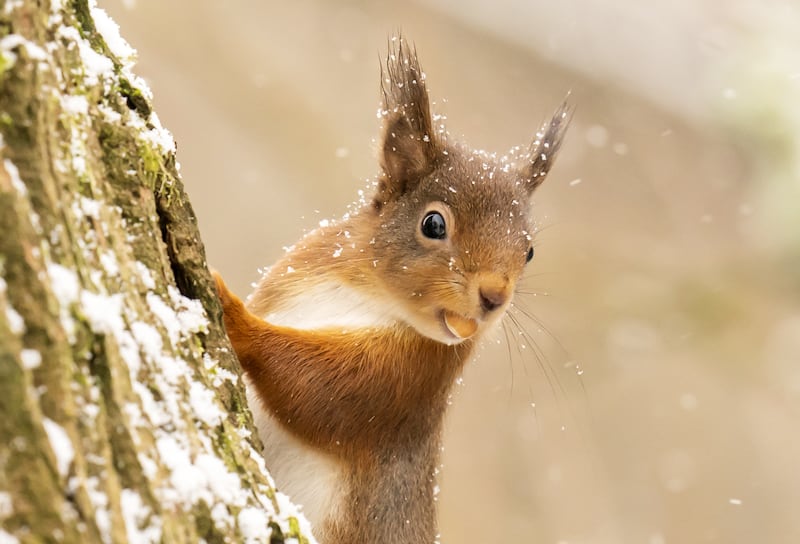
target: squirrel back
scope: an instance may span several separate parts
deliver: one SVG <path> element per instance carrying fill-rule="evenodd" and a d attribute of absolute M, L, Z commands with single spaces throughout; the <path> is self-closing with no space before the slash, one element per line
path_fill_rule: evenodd
<path fill-rule="evenodd" d="M 382 77 L 382 134 L 379 151 L 380 171 L 372 198 L 338 221 L 324 223 L 300 241 L 264 275 L 245 307 L 217 278 L 229 335 L 248 379 L 251 406 L 265 446 L 265 458 L 279 485 L 304 506 L 322 542 L 433 542 L 436 532 L 433 489 L 442 420 L 450 388 L 477 341 L 504 316 L 526 264 L 532 259 L 534 226 L 529 200 L 548 172 L 568 124 L 568 108 L 563 104 L 527 149 L 516 148 L 502 157 L 449 142 L 443 127 L 434 124 L 423 74 L 415 53 L 401 37 L 392 38 Z"/>

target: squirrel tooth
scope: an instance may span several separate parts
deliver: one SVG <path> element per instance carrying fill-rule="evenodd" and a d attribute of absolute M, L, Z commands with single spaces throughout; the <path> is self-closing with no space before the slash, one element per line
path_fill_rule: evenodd
<path fill-rule="evenodd" d="M 475 319 L 467 318 L 458 314 L 445 310 L 444 313 L 444 322 L 450 332 L 459 338 L 466 339 L 472 336 L 477 331 L 478 325 L 477 321 Z"/>

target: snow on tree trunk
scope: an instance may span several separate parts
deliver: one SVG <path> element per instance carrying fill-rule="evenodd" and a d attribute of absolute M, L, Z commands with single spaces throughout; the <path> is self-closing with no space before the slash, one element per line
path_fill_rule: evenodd
<path fill-rule="evenodd" d="M 221 315 L 193 214 L 178 174 L 174 142 L 152 110 L 149 89 L 131 72 L 133 53 L 107 15 L 87 0 L 6 0 L 0 6 L 0 543 L 53 541 L 76 542 L 313 542 L 306 522 L 286 497 L 274 491 L 247 411 L 240 372 L 221 324 Z"/>

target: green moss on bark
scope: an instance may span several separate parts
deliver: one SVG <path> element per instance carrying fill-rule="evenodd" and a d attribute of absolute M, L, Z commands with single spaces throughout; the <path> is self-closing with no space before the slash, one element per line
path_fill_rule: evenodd
<path fill-rule="evenodd" d="M 14 511 L 0 519 L 3 529 L 24 541 L 125 542 L 130 534 L 157 534 L 162 542 L 232 542 L 237 538 L 236 517 L 241 508 L 265 507 L 274 527 L 273 535 L 293 534 L 306 543 L 289 512 L 279 512 L 274 492 L 251 455 L 258 445 L 246 405 L 239 369 L 221 323 L 221 314 L 193 213 L 177 171 L 174 152 L 166 148 L 146 93 L 112 54 L 94 25 L 87 0 L 72 0 L 57 14 L 97 52 L 113 61 L 113 73 L 88 75 L 73 35 L 48 26 L 55 18 L 35 0 L 25 0 L 0 14 L 0 29 L 20 36 L 48 54 L 46 59 L 31 59 L 24 44 L 15 47 L 16 62 L 0 64 L 0 280 L 0 411 L 7 416 L 0 419 L 0 491 L 10 494 Z M 232 505 L 221 502 L 209 484 L 196 498 L 174 480 L 170 461 L 160 458 L 158 439 L 178 437 L 191 458 L 215 458 L 242 486 Z M 213 389 L 202 358 L 210 358 L 235 379 L 219 381 L 215 396 L 226 417 L 212 424 L 193 413 L 188 391 L 192 383 L 205 392 Z M 153 307 L 154 302 L 176 313 L 186 301 L 200 301 L 209 325 L 175 333 Z M 250 430 L 254 438 L 242 440 L 240 429 Z M 61 36 L 46 48 L 45 37 Z M 82 112 L 81 99 L 85 98 L 89 112 Z"/>

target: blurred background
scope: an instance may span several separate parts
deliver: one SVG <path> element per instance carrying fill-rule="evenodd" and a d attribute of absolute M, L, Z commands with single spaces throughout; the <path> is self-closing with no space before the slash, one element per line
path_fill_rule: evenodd
<path fill-rule="evenodd" d="M 437 112 L 447 115 L 451 136 L 483 149 L 502 151 L 525 143 L 569 91 L 577 112 L 556 166 L 535 198 L 535 211 L 544 228 L 538 235 L 536 257 L 513 311 L 526 335 L 509 320 L 466 371 L 447 418 L 440 499 L 441 543 L 800 543 L 800 27 L 800 6 L 792 0 L 673 0 L 666 2 L 563 0 L 296 1 L 101 0 L 139 54 L 138 73 L 151 82 L 158 114 L 177 139 L 182 170 L 211 262 L 239 294 L 246 294 L 259 272 L 322 218 L 340 216 L 375 172 L 379 67 L 389 33 L 399 28 L 416 43 Z"/>

